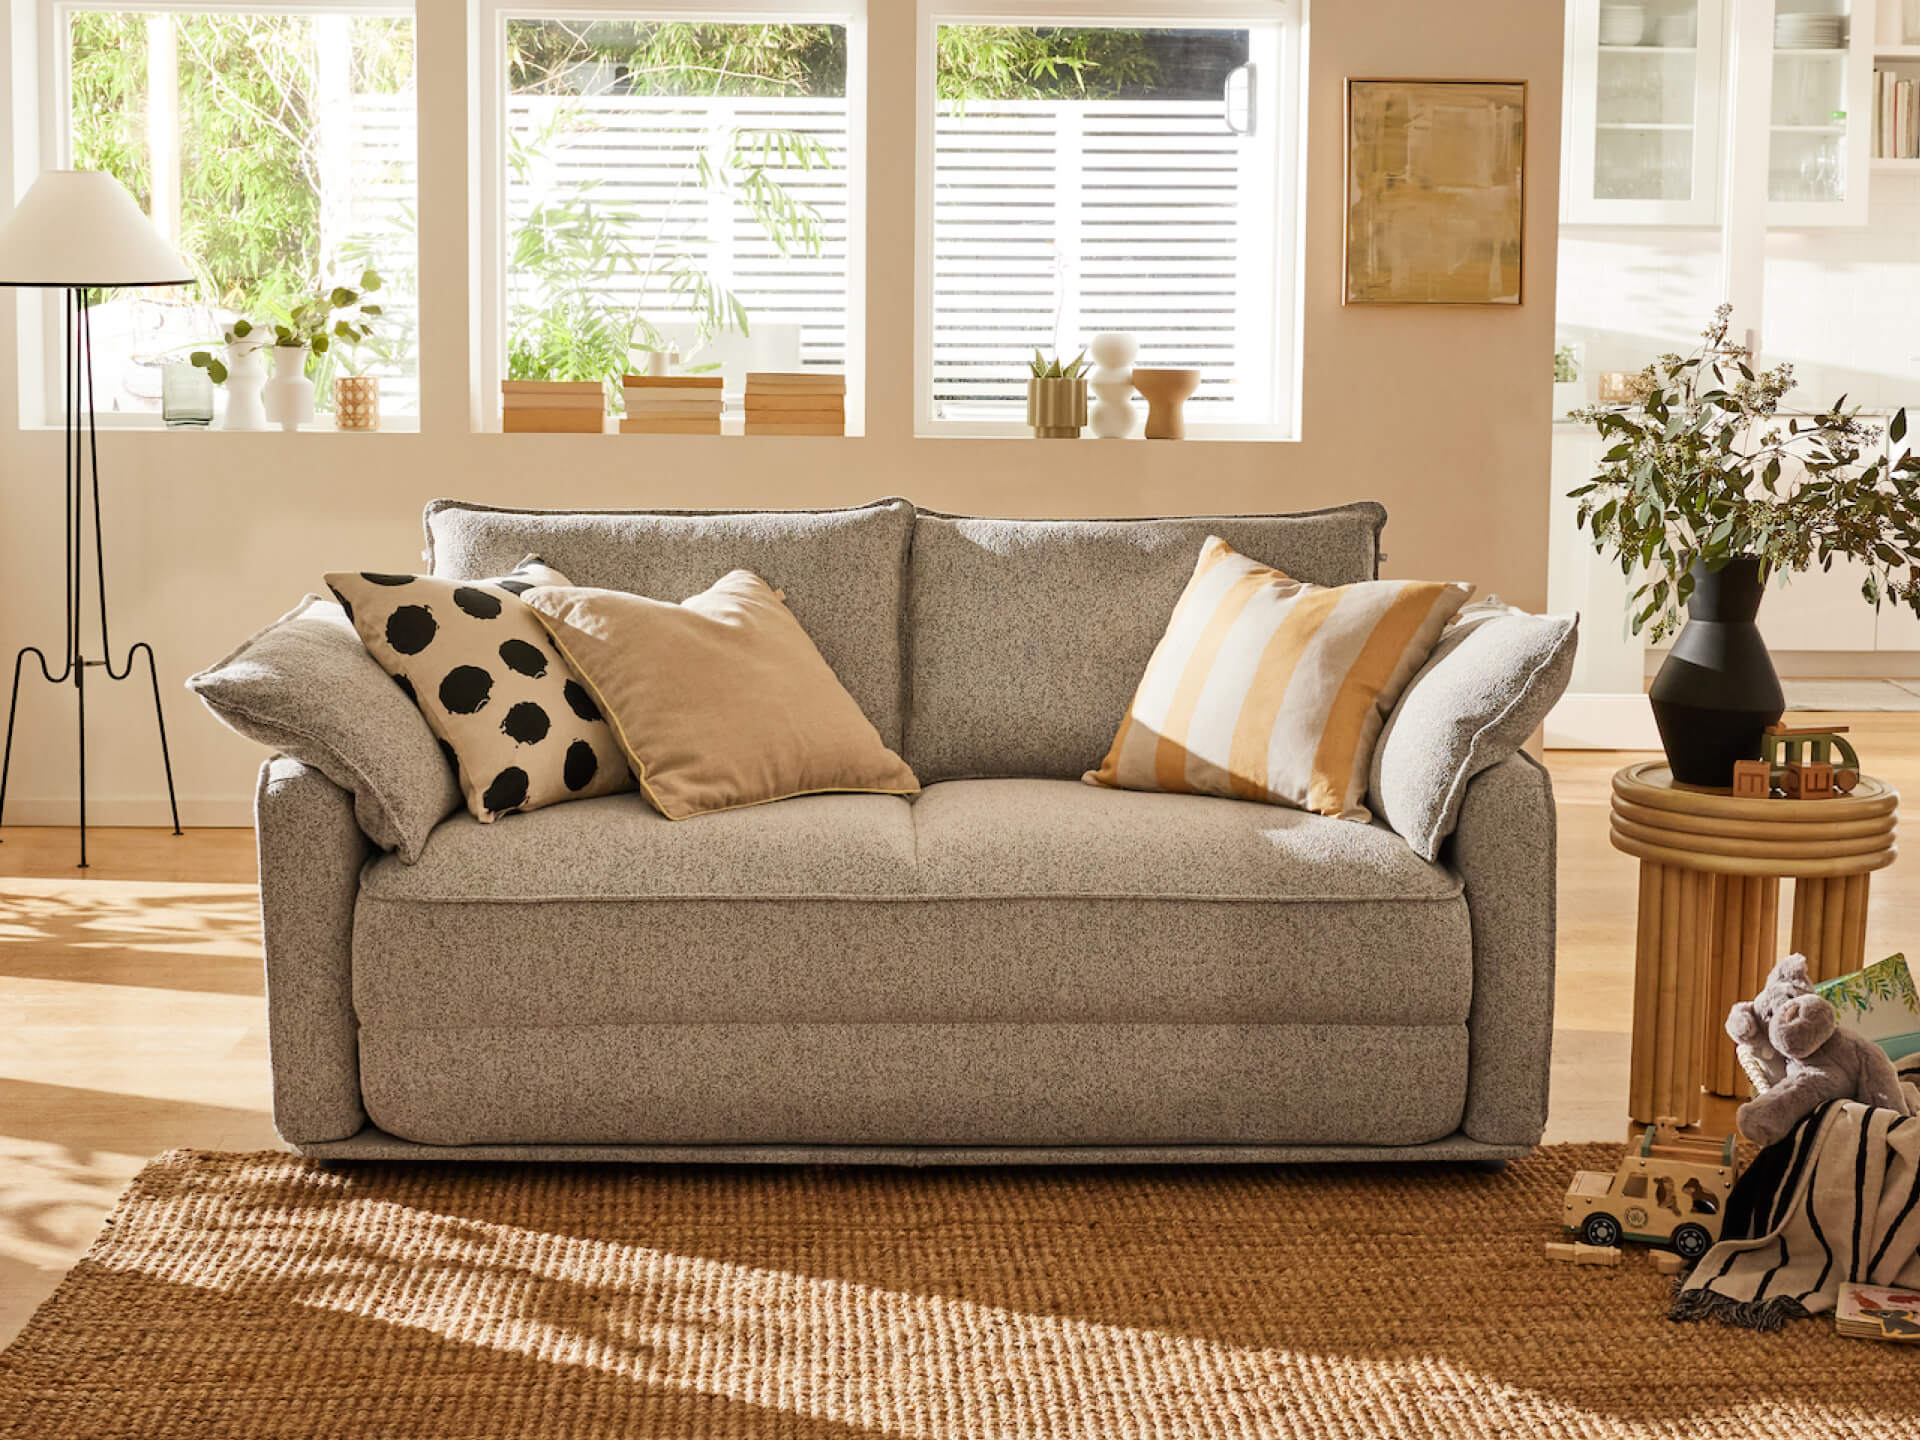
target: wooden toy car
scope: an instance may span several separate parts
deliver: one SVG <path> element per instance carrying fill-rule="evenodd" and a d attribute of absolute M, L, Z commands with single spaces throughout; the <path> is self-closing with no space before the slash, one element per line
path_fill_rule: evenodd
<path fill-rule="evenodd" d="M 1612 1246 L 1624 1240 L 1670 1247 L 1690 1262 L 1702 1256 L 1720 1236 L 1726 1200 L 1735 1177 L 1735 1135 L 1720 1140 L 1679 1135 L 1667 1121 L 1647 1128 L 1637 1149 L 1630 1149 L 1615 1172 L 1577 1171 L 1565 1198 L 1563 1225 L 1591 1246 Z"/>
<path fill-rule="evenodd" d="M 1859 782 L 1859 759 L 1847 740 L 1841 738 L 1847 727 L 1829 729 L 1799 728 L 1777 724 L 1767 727 L 1763 737 L 1761 763 L 1768 767 L 1772 789 L 1791 799 L 1816 799 L 1851 793 Z M 1736 762 L 1736 793 L 1741 782 L 1740 767 L 1749 762 Z M 1834 764 L 1834 751 L 1838 750 L 1840 763 Z"/>

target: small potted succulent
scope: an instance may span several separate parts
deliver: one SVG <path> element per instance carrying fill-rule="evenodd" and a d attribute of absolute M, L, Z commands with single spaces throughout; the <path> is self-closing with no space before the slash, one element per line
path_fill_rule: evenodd
<path fill-rule="evenodd" d="M 1784 693 L 1755 621 L 1767 581 L 1851 558 L 1863 567 L 1862 597 L 1876 606 L 1889 600 L 1920 612 L 1920 455 L 1899 450 L 1908 427 L 1904 409 L 1881 431 L 1839 401 L 1825 411 L 1803 416 L 1779 414 L 1794 381 L 1789 365 L 1756 371 L 1749 348 L 1728 341 L 1731 307 L 1722 305 L 1693 355 L 1665 354 L 1641 373 L 1630 403 L 1584 409 L 1574 414 L 1610 443 L 1594 479 L 1574 490 L 1578 522 L 1633 581 L 1631 628 L 1658 641 L 1679 632 L 1648 693 L 1676 781 L 1703 786 L 1727 787 L 1735 760 L 1758 758 L 1763 730 L 1783 714 Z"/>
<path fill-rule="evenodd" d="M 1070 363 L 1064 364 L 1056 357 L 1050 361 L 1036 348 L 1027 387 L 1027 421 L 1036 438 L 1078 438 L 1088 419 L 1088 390 L 1085 375 L 1087 355 L 1084 351 Z"/>

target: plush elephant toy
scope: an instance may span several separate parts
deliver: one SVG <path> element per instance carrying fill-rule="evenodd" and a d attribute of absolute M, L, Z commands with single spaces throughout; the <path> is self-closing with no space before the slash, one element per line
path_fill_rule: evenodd
<path fill-rule="evenodd" d="M 1780 1078 L 1763 1094 L 1742 1105 L 1735 1118 L 1739 1130 L 1752 1142 L 1764 1146 L 1784 1138 L 1798 1121 L 1828 1099 L 1853 1099 L 1907 1116 L 1909 1109 L 1892 1061 L 1877 1045 L 1840 1025 L 1832 1004 L 1814 992 L 1805 957 L 1795 954 L 1778 961 L 1759 997 L 1733 1005 L 1725 1026 L 1730 1037 L 1754 1051 L 1764 1071 Z"/>

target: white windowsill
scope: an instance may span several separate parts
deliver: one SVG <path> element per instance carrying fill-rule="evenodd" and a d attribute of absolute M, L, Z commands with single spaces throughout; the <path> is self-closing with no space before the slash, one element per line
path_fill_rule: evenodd
<path fill-rule="evenodd" d="M 94 427 L 99 433 L 128 434 L 238 435 L 247 434 L 347 434 L 357 436 L 380 434 L 417 434 L 420 430 L 419 417 L 415 415 L 383 416 L 379 429 L 372 431 L 342 431 L 335 426 L 330 417 L 323 417 L 292 432 L 285 432 L 276 426 L 254 431 L 229 431 L 216 425 L 208 427 L 167 427 L 158 416 L 117 414 L 94 417 Z M 63 419 L 22 425 L 18 428 L 23 432 L 40 431 L 63 432 L 66 427 Z M 88 428 L 83 417 L 82 430 Z"/>
<path fill-rule="evenodd" d="M 915 429 L 915 438 L 939 440 L 964 439 L 1034 439 L 1030 427 L 1021 422 L 944 420 L 920 422 Z M 1250 424 L 1199 423 L 1188 425 L 1184 438 L 1185 442 L 1274 444 L 1298 443 L 1300 437 L 1277 426 Z M 1132 434 L 1118 439 L 1137 441 L 1146 438 L 1137 430 Z M 1079 438 L 1083 441 L 1101 440 L 1086 429 Z"/>

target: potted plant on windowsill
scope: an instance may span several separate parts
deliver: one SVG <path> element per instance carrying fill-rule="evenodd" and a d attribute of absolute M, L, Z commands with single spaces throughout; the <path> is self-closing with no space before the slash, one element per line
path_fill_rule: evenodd
<path fill-rule="evenodd" d="M 1693 355 L 1666 354 L 1643 372 L 1646 394 L 1633 404 L 1576 411 L 1609 445 L 1597 476 L 1573 491 L 1579 523 L 1637 585 L 1632 597 L 1631 628 L 1656 642 L 1679 631 L 1649 693 L 1674 778 L 1690 785 L 1727 786 L 1734 761 L 1758 757 L 1761 733 L 1785 711 L 1783 691 L 1755 621 L 1766 583 L 1847 557 L 1866 567 L 1861 593 L 1869 603 L 1899 602 L 1920 614 L 1920 455 L 1893 457 L 1881 449 L 1882 432 L 1839 401 L 1825 413 L 1781 420 L 1780 403 L 1792 388 L 1791 366 L 1755 371 L 1750 350 L 1728 341 L 1731 307 L 1722 305 Z M 1907 434 L 1903 409 L 1884 432 L 1896 446 Z"/>
<path fill-rule="evenodd" d="M 268 418 L 290 432 L 313 420 L 315 386 L 307 371 L 308 359 L 326 357 L 338 341 L 353 347 L 373 333 L 369 321 L 381 314 L 379 305 L 369 305 L 365 297 L 381 287 L 380 275 L 369 267 L 359 277 L 359 289 L 339 285 L 297 303 L 274 328 L 274 369 L 263 396 Z"/>
<path fill-rule="evenodd" d="M 1078 438 L 1088 419 L 1088 396 L 1085 368 L 1086 355 L 1084 351 L 1070 363 L 1064 365 L 1057 357 L 1050 361 L 1036 348 L 1027 387 L 1027 420 L 1036 438 Z"/>
<path fill-rule="evenodd" d="M 334 375 L 332 382 L 333 411 L 337 430 L 374 432 L 380 428 L 380 383 L 378 377 L 358 372 L 359 347 L 374 336 L 374 325 L 384 313 L 381 305 L 367 298 L 383 286 L 380 275 L 370 267 L 361 273 L 358 291 L 339 286 L 329 293 L 331 329 L 328 346 L 315 354 L 333 354 L 342 373 Z"/>
<path fill-rule="evenodd" d="M 262 325 L 242 316 L 224 330 L 225 359 L 209 350 L 194 350 L 189 362 L 207 371 L 213 383 L 228 388 L 224 430 L 265 430 L 271 421 L 290 431 L 314 418 L 314 384 L 306 373 L 309 357 L 320 358 L 337 351 L 350 354 L 371 335 L 382 308 L 366 298 L 383 284 L 377 272 L 370 267 L 362 272 L 356 290 L 342 285 L 300 302 L 280 320 Z M 377 429 L 377 380 L 353 376 L 334 382 L 337 406 L 343 385 L 372 386 L 372 424 L 343 424 L 341 428 Z M 269 349 L 275 360 L 270 380 L 260 358 Z"/>

